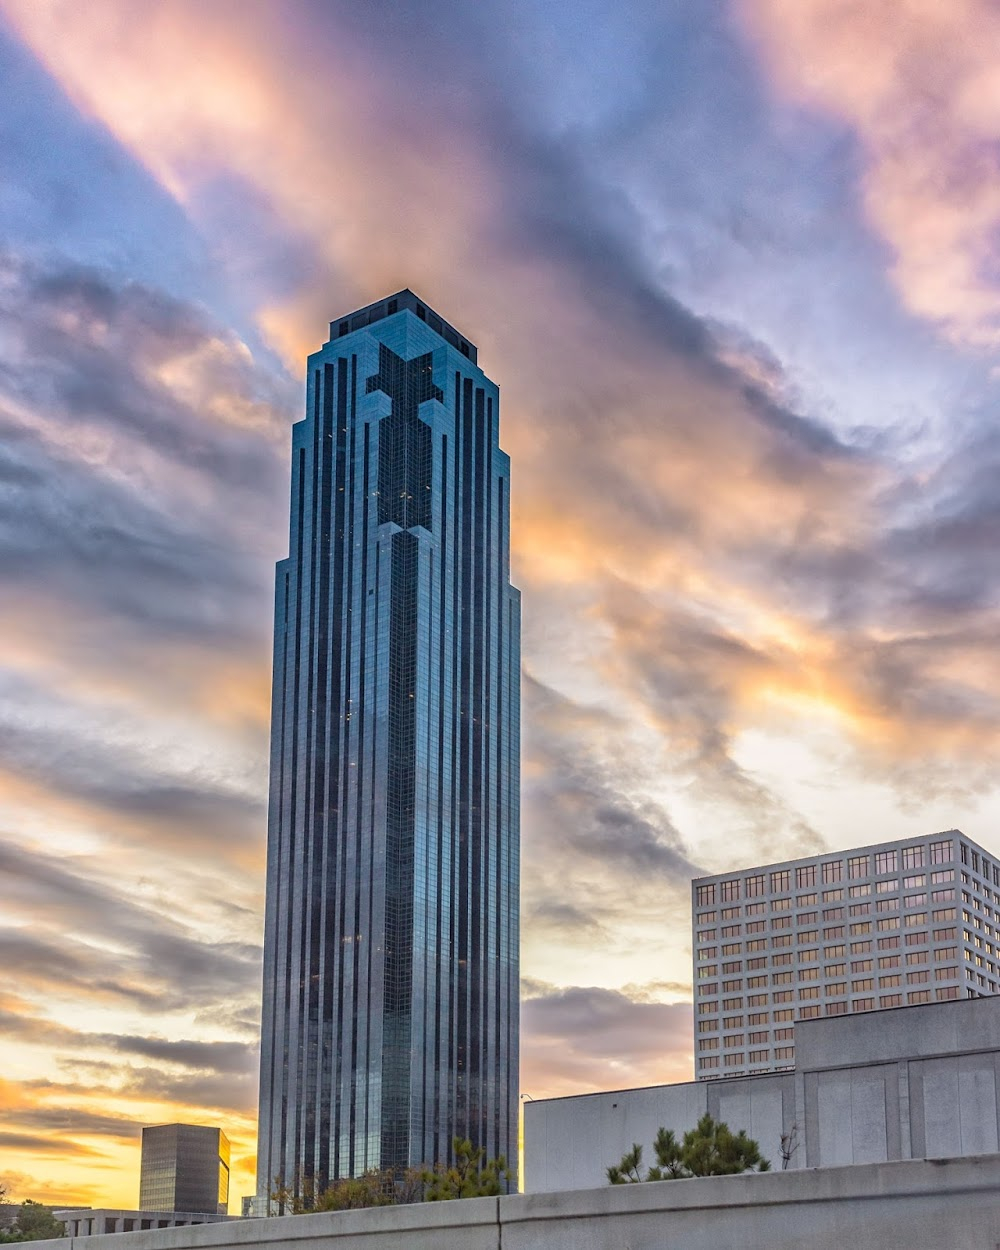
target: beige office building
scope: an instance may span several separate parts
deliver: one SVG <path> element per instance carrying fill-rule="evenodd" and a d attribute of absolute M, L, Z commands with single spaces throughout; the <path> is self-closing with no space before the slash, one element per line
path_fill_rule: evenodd
<path fill-rule="evenodd" d="M 955 830 L 695 879 L 692 883 L 694 987 L 695 1070 L 698 1080 L 780 1071 L 795 1067 L 794 1021 L 995 994 L 998 988 L 998 948 L 1000 944 L 1000 861 Z"/>

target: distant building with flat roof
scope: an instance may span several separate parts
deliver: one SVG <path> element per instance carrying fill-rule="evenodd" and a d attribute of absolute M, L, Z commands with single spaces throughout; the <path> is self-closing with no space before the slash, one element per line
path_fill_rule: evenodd
<path fill-rule="evenodd" d="M 794 1023 L 801 1020 L 997 994 L 1000 933 L 1000 861 L 956 830 L 696 878 L 692 883 L 695 1072 L 698 1080 L 777 1072 L 795 1067 Z"/>
<path fill-rule="evenodd" d="M 221 1128 L 180 1124 L 145 1126 L 142 1131 L 142 1145 L 139 1206 L 142 1211 L 226 1214 L 228 1210 L 230 1143 Z"/>

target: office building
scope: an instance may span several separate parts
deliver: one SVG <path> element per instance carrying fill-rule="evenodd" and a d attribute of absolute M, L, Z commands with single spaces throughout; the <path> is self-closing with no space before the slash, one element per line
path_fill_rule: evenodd
<path fill-rule="evenodd" d="M 478 367 L 476 347 L 408 290 L 330 323 L 330 341 L 308 359 L 305 418 L 292 429 L 290 555 L 277 565 L 257 1193 L 264 1199 L 278 1181 L 293 1191 L 374 1169 L 395 1169 L 447 1160 L 456 1133 L 514 1164 L 517 1156 L 519 789 L 519 595 L 509 582 L 509 459 L 499 448 L 499 390 Z"/>
<path fill-rule="evenodd" d="M 161 1213 L 169 1212 L 226 1214 L 228 1208 L 230 1147 L 227 1137 L 220 1128 L 180 1124 L 143 1127 L 142 1138 L 139 1206 L 141 1211 Z"/>
<path fill-rule="evenodd" d="M 793 1024 L 800 1020 L 995 994 L 998 986 L 998 946 L 1000 942 L 1000 862 L 956 830 L 699 878 L 692 882 L 695 1064 L 697 1079 L 780 1071 L 795 1066 Z"/>

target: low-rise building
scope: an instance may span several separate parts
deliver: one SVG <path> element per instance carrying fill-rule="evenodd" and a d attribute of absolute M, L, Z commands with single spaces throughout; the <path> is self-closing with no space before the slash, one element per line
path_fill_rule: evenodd
<path fill-rule="evenodd" d="M 643 1144 L 647 1162 L 654 1162 L 652 1144 L 660 1126 L 683 1135 L 707 1112 L 736 1131 L 745 1130 L 776 1170 L 989 1154 L 1000 1152 L 1000 998 L 983 998 L 804 1021 L 795 1024 L 796 1066 L 793 1071 L 530 1101 L 524 1104 L 524 1184 L 526 1193 L 584 1189 L 607 1184 L 606 1170 L 636 1143 Z"/>

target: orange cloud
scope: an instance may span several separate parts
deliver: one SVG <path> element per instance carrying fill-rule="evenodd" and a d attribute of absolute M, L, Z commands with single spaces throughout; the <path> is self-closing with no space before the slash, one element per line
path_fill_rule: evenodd
<path fill-rule="evenodd" d="M 800 103 L 826 111 L 854 128 L 864 152 L 863 196 L 867 217 L 893 250 L 892 275 L 907 308 L 938 325 L 954 340 L 991 347 L 1000 342 L 1000 291 L 995 264 L 995 242 L 1000 225 L 1000 171 L 995 144 L 1000 127 L 1000 11 L 991 0 L 741 0 L 746 23 L 773 74 L 779 90 Z"/>

